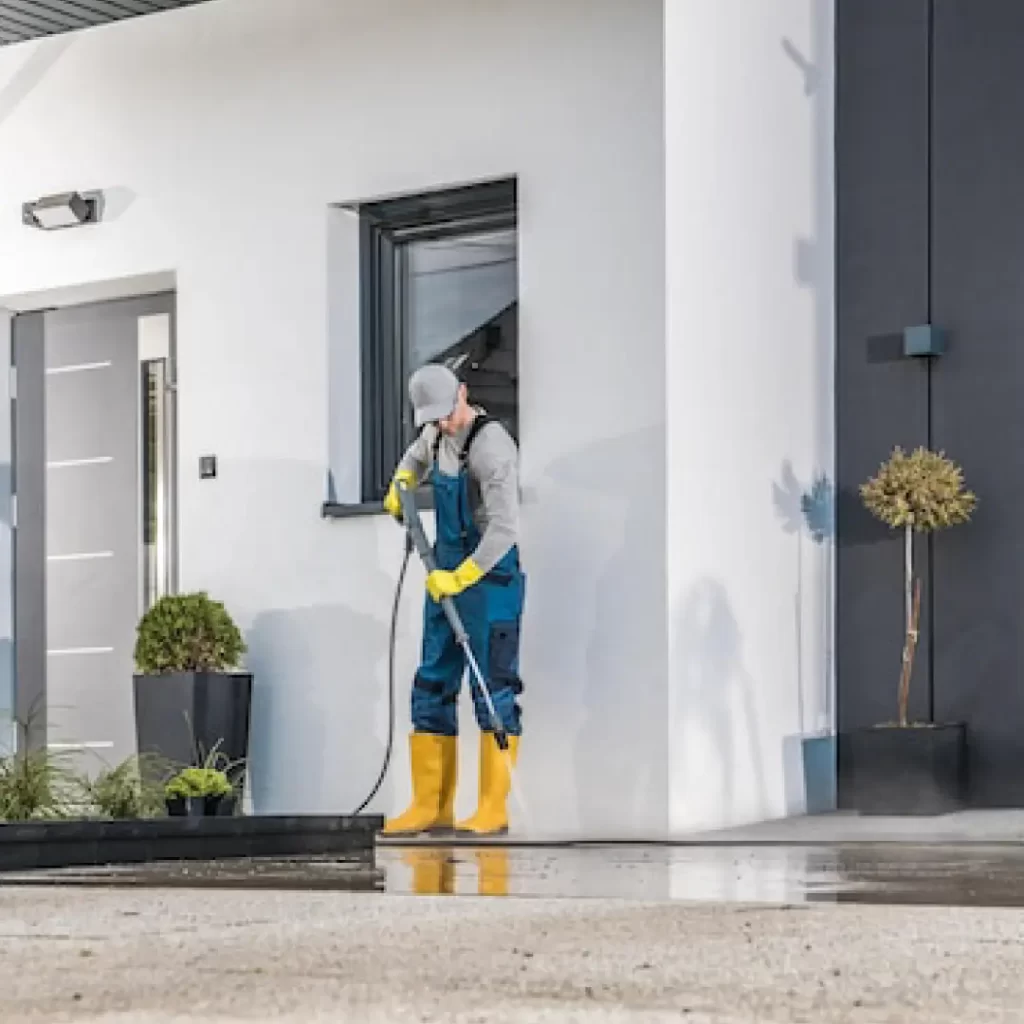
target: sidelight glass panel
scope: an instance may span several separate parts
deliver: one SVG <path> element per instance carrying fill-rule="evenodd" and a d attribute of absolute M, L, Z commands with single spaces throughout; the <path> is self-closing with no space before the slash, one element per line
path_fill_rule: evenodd
<path fill-rule="evenodd" d="M 156 359 L 142 363 L 142 533 L 143 555 L 143 610 L 148 609 L 162 596 L 170 592 L 168 537 L 169 532 L 168 471 L 167 359 Z"/>

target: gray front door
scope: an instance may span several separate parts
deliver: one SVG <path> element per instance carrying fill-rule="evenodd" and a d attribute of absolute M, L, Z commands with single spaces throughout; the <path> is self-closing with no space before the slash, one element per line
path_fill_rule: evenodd
<path fill-rule="evenodd" d="M 85 771 L 121 761 L 135 751 L 132 685 L 134 640 L 139 617 L 154 598 L 168 589 L 170 578 L 168 455 L 165 417 L 173 296 L 158 296 L 50 311 L 15 320 L 16 414 L 16 550 L 27 519 L 45 524 L 33 558 L 25 554 L 16 571 L 16 644 L 43 645 L 38 680 L 17 678 L 17 690 L 37 693 L 45 706 L 45 742 L 50 748 L 72 752 Z M 27 620 L 33 599 L 39 607 L 36 573 L 42 573 L 44 632 Z M 32 656 L 16 660 L 31 673 Z M 17 606 L 22 590 L 30 607 Z M 42 428 L 42 444 L 31 435 Z"/>

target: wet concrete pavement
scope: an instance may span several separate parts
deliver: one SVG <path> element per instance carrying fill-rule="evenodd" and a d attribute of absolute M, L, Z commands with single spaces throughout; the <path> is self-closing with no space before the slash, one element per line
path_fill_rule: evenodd
<path fill-rule="evenodd" d="M 425 1024 L 653 1024 L 684 1020 L 692 1024 L 1019 1024 L 1024 1006 L 1024 911 L 1007 909 L 817 904 L 777 905 L 667 900 L 449 897 L 316 891 L 84 888 L 0 887 L 0 986 L 3 1024 Z"/>
<path fill-rule="evenodd" d="M 559 847 L 390 846 L 379 849 L 373 868 L 325 859 L 157 864 L 0 875 L 0 885 L 60 885 L 147 888 L 191 888 L 368 891 L 392 894 L 568 899 L 609 899 L 635 901 L 791 904 L 816 903 L 905 904 L 1024 908 L 1024 845 L 851 844 L 832 846 L 681 846 L 582 845 Z"/>
<path fill-rule="evenodd" d="M 693 1024 L 1020 1024 L 1024 998 L 1024 845 L 849 844 L 834 846 L 387 846 L 372 869 L 332 860 L 160 864 L 0 875 L 0 986 L 3 1024 L 424 1024 L 651 1024 L 683 1020 Z"/>

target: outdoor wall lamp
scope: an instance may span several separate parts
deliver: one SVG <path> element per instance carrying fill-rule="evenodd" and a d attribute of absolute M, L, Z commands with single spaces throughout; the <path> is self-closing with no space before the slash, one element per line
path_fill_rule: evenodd
<path fill-rule="evenodd" d="M 44 197 L 22 205 L 22 222 L 29 226 L 48 231 L 80 226 L 98 222 L 100 218 L 102 193 L 98 192 L 83 193 L 71 192 Z"/>

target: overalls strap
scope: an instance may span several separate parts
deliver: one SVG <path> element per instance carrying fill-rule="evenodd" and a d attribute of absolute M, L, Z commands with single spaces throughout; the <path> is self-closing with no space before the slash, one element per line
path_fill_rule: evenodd
<path fill-rule="evenodd" d="M 464 468 L 467 463 L 469 452 L 473 442 L 484 427 L 493 421 L 493 418 L 482 412 L 474 419 L 459 455 L 460 467 Z M 439 429 L 433 443 L 433 461 L 436 466 L 438 461 L 440 445 L 443 436 Z"/>

